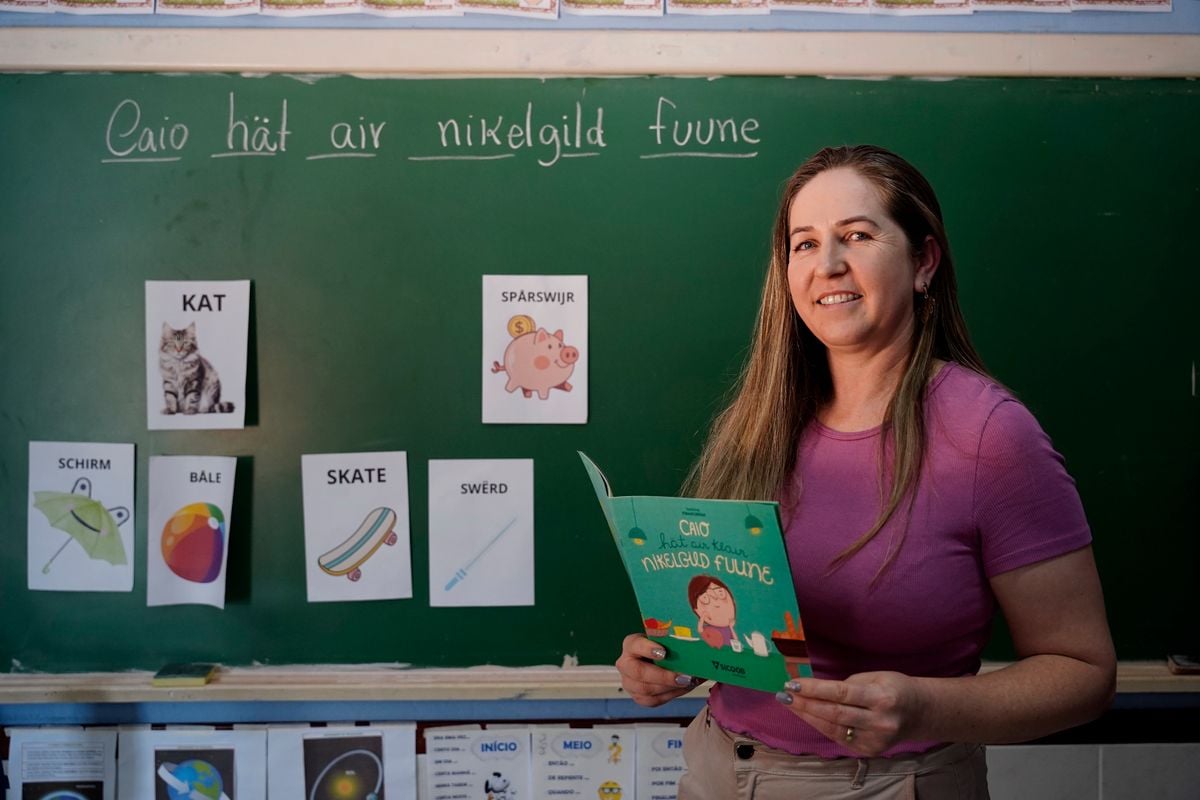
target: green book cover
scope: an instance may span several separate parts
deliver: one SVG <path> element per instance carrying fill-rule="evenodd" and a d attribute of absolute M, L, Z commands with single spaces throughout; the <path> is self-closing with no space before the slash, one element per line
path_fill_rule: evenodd
<path fill-rule="evenodd" d="M 812 674 L 779 520 L 778 503 L 667 497 L 613 497 L 609 482 L 597 466 L 583 452 L 579 453 L 593 485 L 634 590 L 646 635 L 667 650 L 659 665 L 681 673 L 774 693 L 789 679 Z"/>

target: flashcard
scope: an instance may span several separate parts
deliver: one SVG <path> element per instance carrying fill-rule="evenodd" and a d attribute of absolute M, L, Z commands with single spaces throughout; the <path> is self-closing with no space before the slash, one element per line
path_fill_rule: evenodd
<path fill-rule="evenodd" d="M 27 564 L 29 590 L 86 591 L 133 591 L 134 499 L 134 444 L 29 442 L 29 502 L 27 516 Z"/>
<path fill-rule="evenodd" d="M 564 15 L 619 16 L 647 16 L 658 17 L 664 14 L 664 0 L 595 0 L 562 0 Z"/>
<path fill-rule="evenodd" d="M 429 460 L 429 557 L 431 606 L 526 606 L 534 604 L 533 460 L 529 459 L 498 459 L 490 460 Z"/>
<path fill-rule="evenodd" d="M 530 733 L 528 729 L 517 728 L 495 731 L 483 731 L 426 729 L 426 781 L 422 800 L 457 800 L 481 798 L 528 800 L 539 796 L 530 792 Z"/>
<path fill-rule="evenodd" d="M 639 723 L 635 725 L 636 733 L 637 792 L 635 796 L 641 800 L 676 800 L 678 783 L 685 768 L 683 756 L 683 736 L 685 728 L 678 725 L 655 723 Z"/>
<path fill-rule="evenodd" d="M 267 732 L 263 728 L 222 730 L 201 726 L 154 730 L 140 725 L 120 728 L 118 770 L 122 797 L 159 800 L 190 800 L 197 797 L 206 800 L 266 800 Z"/>
<path fill-rule="evenodd" d="M 534 796 L 608 800 L 619 800 L 626 795 L 632 797 L 635 783 L 635 730 L 631 727 L 606 726 L 602 728 L 584 729 L 547 729 L 536 727 L 532 729 L 533 769 Z"/>
<path fill-rule="evenodd" d="M 455 6 L 464 11 L 530 18 L 557 19 L 559 10 L 558 0 L 455 0 Z"/>
<path fill-rule="evenodd" d="M 586 423 L 588 415 L 588 331 L 587 276 L 522 275 L 518 276 L 484 275 L 483 280 L 483 330 L 482 419 L 483 423 Z"/>
<path fill-rule="evenodd" d="M 49 0 L 49 11 L 86 15 L 105 14 L 146 14 L 154 12 L 155 0 Z"/>
<path fill-rule="evenodd" d="M 453 0 L 395 0 L 360 0 L 361 11 L 368 14 L 380 16 L 407 17 L 411 18 L 426 17 L 462 16 L 462 11 Z"/>
<path fill-rule="evenodd" d="M 41 800 L 48 798 L 63 800 L 116 800 L 116 755 L 117 731 L 75 728 L 8 728 L 7 733 L 10 738 L 9 761 L 10 797 L 22 800 Z"/>
<path fill-rule="evenodd" d="M 156 0 L 155 13 L 200 16 L 232 16 L 258 13 L 260 9 L 260 0 Z"/>
<path fill-rule="evenodd" d="M 308 602 L 412 598 L 412 589 L 407 462 L 405 452 L 390 452 L 302 455 L 302 472 L 307 588 Z"/>
<path fill-rule="evenodd" d="M 345 798 L 349 800 L 408 798 L 417 796 L 416 769 L 415 723 L 366 726 L 332 725 L 320 728 L 305 726 L 273 726 L 268 729 L 269 800 L 294 800 L 298 798 Z"/>
<path fill-rule="evenodd" d="M 245 411 L 250 281 L 147 281 L 145 285 L 146 305 L 146 355 L 147 418 L 149 429 L 239 429 L 244 427 Z"/>
<path fill-rule="evenodd" d="M 155 456 L 149 461 L 149 505 L 147 545 L 147 605 L 152 606 L 182 604 L 208 604 L 223 610 L 236 462 L 234 457 L 206 456 Z"/>

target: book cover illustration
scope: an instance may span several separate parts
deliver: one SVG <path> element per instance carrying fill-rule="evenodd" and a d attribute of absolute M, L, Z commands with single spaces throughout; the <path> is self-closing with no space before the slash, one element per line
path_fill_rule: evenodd
<path fill-rule="evenodd" d="M 606 477 L 586 455 L 580 454 L 601 505 L 635 593 L 646 635 L 665 649 L 668 656 L 657 663 L 677 672 L 770 692 L 778 691 L 788 679 L 812 674 L 779 521 L 778 503 L 666 497 L 613 497 Z"/>

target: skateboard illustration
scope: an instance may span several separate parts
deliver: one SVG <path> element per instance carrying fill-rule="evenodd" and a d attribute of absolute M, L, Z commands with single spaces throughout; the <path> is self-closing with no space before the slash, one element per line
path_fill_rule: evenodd
<path fill-rule="evenodd" d="M 362 577 L 361 565 L 369 559 L 382 544 L 395 545 L 399 536 L 393 531 L 397 518 L 396 514 L 391 508 L 381 507 L 373 510 L 366 516 L 356 531 L 340 544 L 318 558 L 318 564 L 323 571 L 332 576 L 346 575 L 352 581 L 357 581 Z"/>

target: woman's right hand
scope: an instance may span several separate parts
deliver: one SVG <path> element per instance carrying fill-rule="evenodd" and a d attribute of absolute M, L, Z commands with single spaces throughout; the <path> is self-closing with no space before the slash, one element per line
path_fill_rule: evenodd
<path fill-rule="evenodd" d="M 616 663 L 623 688 L 636 703 L 649 707 L 656 707 L 687 693 L 704 681 L 700 678 L 696 678 L 659 667 L 654 661 L 666 657 L 666 650 L 642 634 L 629 634 L 623 641 L 622 652 Z"/>

